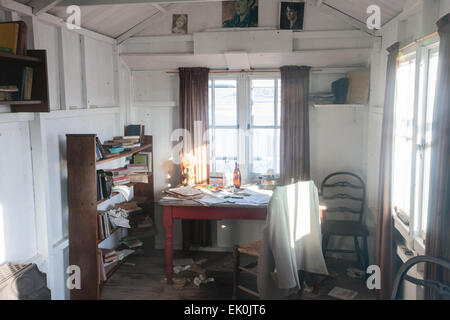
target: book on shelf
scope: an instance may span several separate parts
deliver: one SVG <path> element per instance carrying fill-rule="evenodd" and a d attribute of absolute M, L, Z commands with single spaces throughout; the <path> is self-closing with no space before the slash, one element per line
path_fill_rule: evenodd
<path fill-rule="evenodd" d="M 0 86 L 0 101 L 7 101 L 14 100 L 15 94 L 16 96 L 19 91 L 18 87 L 14 85 L 9 85 L 7 86 Z"/>
<path fill-rule="evenodd" d="M 152 152 L 139 152 L 133 156 L 133 164 L 138 164 L 143 165 L 143 164 L 147 166 L 147 169 L 151 174 L 152 170 Z"/>
<path fill-rule="evenodd" d="M 129 248 L 131 249 L 139 247 L 143 245 L 143 242 L 135 237 L 129 236 L 125 237 L 120 240 L 120 243 L 125 245 Z"/>
<path fill-rule="evenodd" d="M 0 52 L 5 52 L 13 54 L 22 55 L 26 55 L 27 47 L 27 24 L 23 21 L 14 21 L 12 22 L 4 22 L 0 23 Z"/>
<path fill-rule="evenodd" d="M 17 49 L 19 33 L 19 29 L 20 27 L 18 23 L 8 22 L 10 23 L 0 23 L 0 51 L 15 54 L 17 53 Z"/>
<path fill-rule="evenodd" d="M 103 170 L 97 170 L 97 200 L 100 201 L 104 199 L 109 198 L 112 192 L 113 182 L 113 176 L 111 172 Z"/>
<path fill-rule="evenodd" d="M 100 283 L 107 280 L 107 276 L 103 260 L 103 255 L 101 250 L 99 250 L 97 251 L 98 259 L 98 275 L 99 283 Z"/>
<path fill-rule="evenodd" d="M 126 136 L 138 136 L 140 139 L 142 136 L 142 125 L 128 125 L 127 128 L 127 132 Z"/>
<path fill-rule="evenodd" d="M 123 210 L 128 214 L 133 214 L 142 212 L 143 210 L 137 203 L 136 201 L 132 201 L 128 202 L 124 202 L 115 204 L 115 208 L 119 208 Z"/>
<path fill-rule="evenodd" d="M 96 161 L 102 160 L 103 158 L 98 144 L 96 141 Z"/>
<path fill-rule="evenodd" d="M 116 226 L 112 223 L 106 211 L 99 211 L 97 216 L 98 224 L 98 240 L 103 240 L 107 238 L 111 235 L 112 231 Z"/>
<path fill-rule="evenodd" d="M 130 164 L 127 166 L 129 173 L 149 173 L 147 164 Z"/>
<path fill-rule="evenodd" d="M 136 227 L 137 228 L 150 228 L 154 226 L 153 221 L 150 216 L 145 216 L 144 219 L 139 222 L 138 223 Z"/>
<path fill-rule="evenodd" d="M 33 73 L 33 69 L 30 67 L 24 67 L 22 70 L 22 76 L 19 94 L 19 100 L 29 100 L 31 99 L 32 85 Z"/>
<path fill-rule="evenodd" d="M 106 266 L 111 263 L 118 261 L 119 259 L 116 251 L 113 249 L 100 248 L 101 253 L 102 251 L 103 261 L 104 265 Z"/>
<path fill-rule="evenodd" d="M 20 92 L 20 100 L 31 100 L 32 87 L 33 75 L 33 69 L 30 67 L 24 67 L 23 69 L 23 73 L 22 86 Z"/>
<path fill-rule="evenodd" d="M 147 173 L 132 173 L 129 175 L 129 179 L 131 183 L 146 183 L 146 185 L 149 181 L 149 178 Z"/>

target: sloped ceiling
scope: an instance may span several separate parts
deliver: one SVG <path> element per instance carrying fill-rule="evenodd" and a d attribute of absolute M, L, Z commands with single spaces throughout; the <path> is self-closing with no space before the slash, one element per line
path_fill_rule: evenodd
<path fill-rule="evenodd" d="M 146 19 L 150 18 L 160 12 L 156 7 L 149 3 L 134 3 L 130 4 L 98 5 L 84 6 L 80 7 L 82 11 L 81 20 L 82 27 L 114 38 L 118 37 Z M 324 0 L 323 2 L 339 11 L 364 23 L 367 17 L 366 11 L 368 6 L 376 4 L 380 6 L 382 15 L 382 24 L 386 23 L 399 14 L 402 10 L 407 0 Z M 61 18 L 67 18 L 66 7 L 57 6 L 49 10 L 49 13 L 57 16 Z M 49 1 L 47 0 L 17 0 L 20 2 L 32 6 L 32 7 Z M 177 6 L 177 4 L 161 4 L 160 7 L 165 8 L 172 6 Z M 91 1 L 95 4 L 95 0 Z"/>

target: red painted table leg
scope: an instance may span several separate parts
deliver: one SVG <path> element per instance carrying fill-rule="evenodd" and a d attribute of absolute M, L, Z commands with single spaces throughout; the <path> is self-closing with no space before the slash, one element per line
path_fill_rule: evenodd
<path fill-rule="evenodd" d="M 164 209 L 164 215 L 163 220 L 165 232 L 165 243 L 166 265 L 166 273 L 167 283 L 170 284 L 172 283 L 173 273 L 173 226 L 172 207 L 167 207 L 167 205 Z"/>
<path fill-rule="evenodd" d="M 183 250 L 185 254 L 189 253 L 190 245 L 190 220 L 183 219 L 185 220 L 182 221 L 183 231 Z"/>

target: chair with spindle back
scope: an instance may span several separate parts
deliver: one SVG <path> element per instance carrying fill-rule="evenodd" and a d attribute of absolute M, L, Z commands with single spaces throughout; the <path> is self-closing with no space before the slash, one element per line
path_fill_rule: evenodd
<path fill-rule="evenodd" d="M 365 271 L 369 263 L 368 252 L 367 239 L 369 232 L 363 221 L 363 214 L 365 202 L 365 184 L 361 178 L 355 174 L 350 172 L 337 172 L 329 175 L 324 179 L 321 185 L 321 192 L 322 200 L 325 201 L 327 207 L 324 213 L 322 225 L 322 234 L 323 238 L 322 245 L 323 254 L 326 256 L 326 251 L 344 253 L 356 253 L 358 260 Z M 329 240 L 331 236 L 353 237 L 354 241 L 355 250 L 347 250 L 335 248 L 332 249 L 328 248 Z M 359 242 L 360 236 L 363 240 L 363 248 L 361 249 Z M 334 219 L 329 218 L 330 215 L 335 215 Z"/>

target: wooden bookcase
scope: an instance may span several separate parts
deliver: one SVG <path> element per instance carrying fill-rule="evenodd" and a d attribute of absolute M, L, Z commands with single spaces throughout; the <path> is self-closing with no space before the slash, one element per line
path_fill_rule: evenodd
<path fill-rule="evenodd" d="M 142 151 L 151 152 L 153 156 L 152 136 L 143 136 L 140 148 L 136 148 L 131 151 L 121 153 L 113 157 L 96 161 L 96 134 L 69 134 L 66 136 L 67 144 L 68 190 L 69 220 L 69 264 L 79 266 L 81 270 L 81 289 L 71 289 L 71 299 L 99 299 L 104 282 L 99 284 L 98 265 L 98 244 L 102 241 L 98 241 L 97 210 L 98 205 L 106 200 L 97 201 L 97 165 L 129 156 Z M 149 174 L 149 183 L 133 183 L 135 198 L 144 199 L 139 202 L 144 204 L 142 209 L 154 219 L 153 164 L 152 162 L 152 170 Z M 116 263 L 107 273 L 108 278 L 115 272 L 123 261 Z"/>
<path fill-rule="evenodd" d="M 12 112 L 50 112 L 49 103 L 48 70 L 47 69 L 47 57 L 46 50 L 28 50 L 26 56 L 17 55 L 9 53 L 0 52 L 0 85 L 16 85 L 20 90 L 22 82 L 23 70 L 24 67 L 29 67 L 33 68 L 33 75 L 31 100 L 26 100 L 20 101 L 16 100 L 12 101 L 0 101 L 0 105 L 10 105 Z"/>

